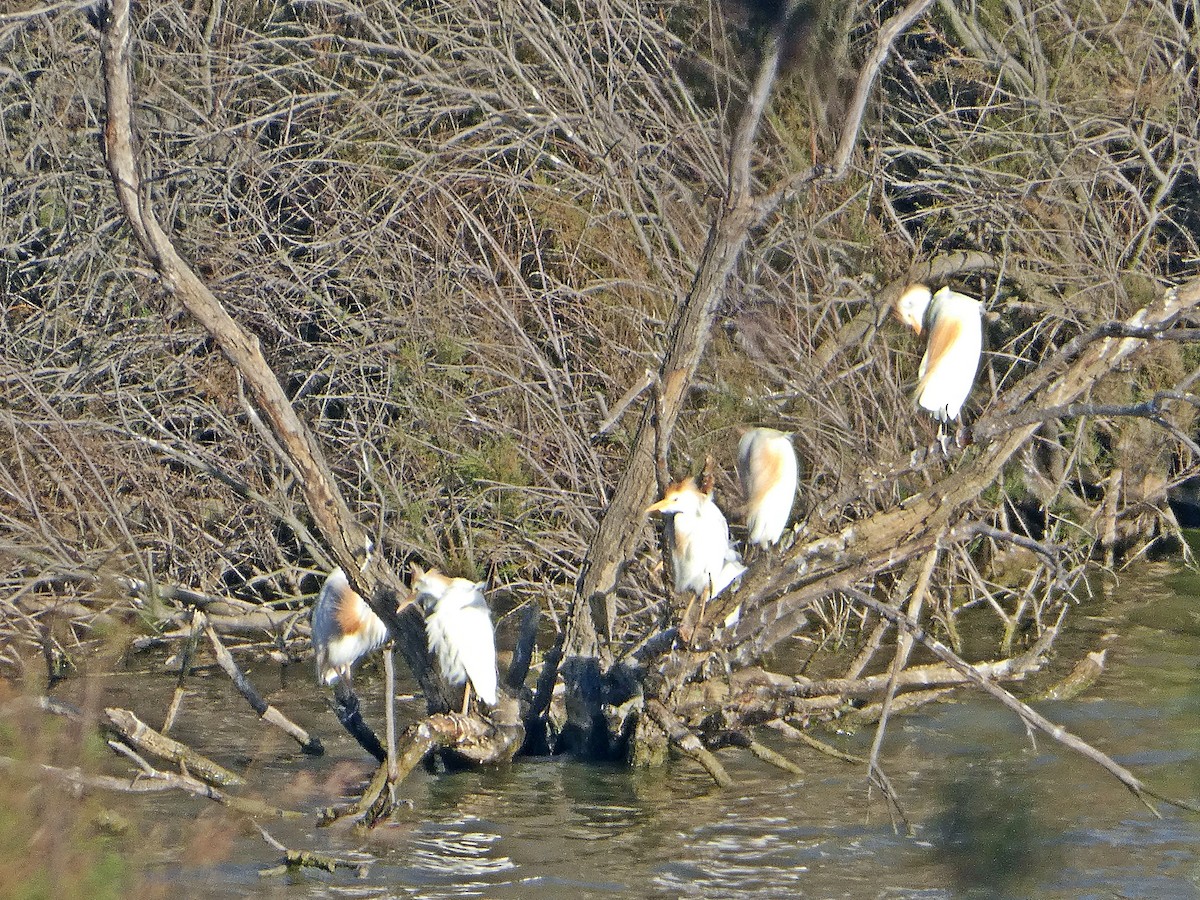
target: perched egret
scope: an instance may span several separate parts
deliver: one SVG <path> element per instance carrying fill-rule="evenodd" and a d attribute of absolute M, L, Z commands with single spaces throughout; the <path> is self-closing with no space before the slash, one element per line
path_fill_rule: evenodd
<path fill-rule="evenodd" d="M 675 590 L 679 592 L 690 591 L 705 601 L 717 596 L 746 570 L 732 544 L 726 519 L 712 499 L 711 491 L 701 491 L 693 478 L 688 477 L 667 487 L 663 498 L 647 508 L 646 513 L 658 513 L 668 520 L 668 543 L 671 553 Z"/>
<path fill-rule="evenodd" d="M 323 684 L 333 684 L 340 677 L 349 684 L 351 666 L 362 656 L 383 644 L 388 638 L 388 630 L 385 624 L 350 586 L 344 571 L 340 567 L 334 569 L 326 579 L 312 612 L 312 641 L 316 656 L 317 679 Z"/>
<path fill-rule="evenodd" d="M 953 291 L 947 286 L 932 294 L 926 285 L 914 284 L 905 290 L 895 305 L 896 316 L 919 335 L 928 331 L 927 346 L 919 368 L 918 401 L 939 423 L 939 430 L 959 417 L 962 406 L 972 388 L 980 360 L 982 345 L 981 303 L 976 299 Z"/>
<path fill-rule="evenodd" d="M 748 531 L 748 543 L 766 548 L 779 541 L 785 527 L 793 505 L 798 485 L 798 463 L 790 435 L 770 428 L 754 428 L 745 432 L 739 441 L 737 470 L 746 500 L 746 523 Z"/>
<path fill-rule="evenodd" d="M 426 616 L 425 622 L 429 649 L 436 659 L 443 677 L 451 686 L 464 685 L 463 714 L 467 713 L 472 687 L 481 700 L 490 706 L 496 706 L 498 681 L 494 631 L 484 593 L 485 583 L 475 583 L 463 578 L 448 578 L 436 570 L 424 571 L 414 565 L 413 589 L 424 605 Z"/>

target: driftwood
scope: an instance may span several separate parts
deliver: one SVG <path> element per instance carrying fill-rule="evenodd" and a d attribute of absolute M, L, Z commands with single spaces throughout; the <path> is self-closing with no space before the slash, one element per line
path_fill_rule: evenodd
<path fill-rule="evenodd" d="M 698 761 L 720 787 L 732 786 L 733 781 L 720 762 L 696 736 L 690 731 L 658 700 L 651 698 L 646 703 L 646 711 L 651 719 L 661 727 L 671 741 L 680 751 Z"/>
<path fill-rule="evenodd" d="M 319 739 L 313 736 L 289 719 L 276 707 L 266 702 L 238 667 L 232 656 L 211 627 L 204 625 L 204 631 L 216 656 L 218 663 L 234 683 L 258 716 L 264 721 L 274 726 L 295 740 L 305 754 L 318 756 L 324 754 L 324 749 Z M 202 617 L 203 613 L 197 613 L 198 618 Z"/>
<path fill-rule="evenodd" d="M 373 807 L 387 794 L 389 766 L 384 758 L 377 767 L 372 778 L 360 797 L 354 803 L 328 807 L 319 811 L 317 815 L 317 827 L 329 826 L 343 819 L 350 817 L 363 821 Z"/>
<path fill-rule="evenodd" d="M 270 868 L 259 870 L 260 877 L 275 877 L 306 868 L 315 868 L 330 872 L 340 869 L 351 869 L 361 876 L 365 875 L 376 858 L 364 853 L 355 853 L 349 856 L 320 853 L 314 851 L 290 849 L 275 839 L 262 826 L 257 826 L 265 841 L 275 849 L 283 853 L 283 859 L 279 865 Z"/>
<path fill-rule="evenodd" d="M 131 711 L 118 708 L 107 708 L 105 712 L 109 724 L 120 737 L 134 746 L 188 769 L 205 781 L 224 787 L 242 786 L 246 783 L 243 778 L 200 754 L 184 744 L 162 734 L 144 723 Z"/>
<path fill-rule="evenodd" d="M 1083 693 L 1091 687 L 1103 672 L 1106 659 L 1107 649 L 1089 652 L 1075 665 L 1067 676 L 1031 699 L 1039 701 L 1059 701 L 1072 699 Z"/>
<path fill-rule="evenodd" d="M 304 817 L 303 813 L 274 807 L 256 800 L 231 795 L 206 782 L 186 775 L 159 771 L 148 766 L 133 778 L 84 773 L 80 768 L 66 769 L 46 764 L 31 764 L 0 756 L 0 768 L 22 771 L 31 776 L 41 775 L 50 777 L 74 787 L 129 793 L 153 793 L 176 790 L 213 800 L 236 811 L 249 815 L 296 819 Z"/>
<path fill-rule="evenodd" d="M 787 757 L 759 742 L 750 738 L 743 732 L 737 731 L 728 733 L 727 737 L 729 745 L 746 748 L 756 757 L 782 770 L 801 777 L 805 773 L 802 768 Z"/>
<path fill-rule="evenodd" d="M 163 734 L 168 734 L 173 727 L 186 696 L 185 683 L 192 666 L 192 661 L 198 649 L 199 641 L 204 625 L 203 614 L 197 611 L 193 614 L 188 639 L 178 657 L 178 674 L 175 688 L 161 730 Z"/>
<path fill-rule="evenodd" d="M 857 765 L 863 765 L 867 764 L 867 759 L 856 755 L 843 752 L 829 744 L 813 737 L 805 731 L 782 719 L 775 719 L 766 724 L 785 737 L 803 743 L 822 754 L 838 760 Z"/>
<path fill-rule="evenodd" d="M 360 798 L 353 804 L 325 809 L 319 816 L 319 824 L 327 825 L 346 817 L 356 817 L 361 824 L 371 826 L 387 816 L 396 804 L 394 790 L 422 760 L 435 751 L 447 751 L 461 761 L 473 764 L 494 763 L 497 759 L 510 760 L 522 746 L 524 734 L 520 724 L 499 725 L 456 713 L 433 715 L 409 726 L 398 738 L 396 752 L 390 756 L 383 754 L 377 771 Z"/>

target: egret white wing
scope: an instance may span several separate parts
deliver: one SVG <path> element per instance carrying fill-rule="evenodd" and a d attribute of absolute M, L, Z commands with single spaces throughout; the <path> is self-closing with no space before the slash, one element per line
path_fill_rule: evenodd
<path fill-rule="evenodd" d="M 485 601 L 480 594 L 477 603 L 472 603 L 461 611 L 460 631 L 458 638 L 460 659 L 473 688 L 482 701 L 493 707 L 497 701 L 497 669 L 494 630 Z"/>

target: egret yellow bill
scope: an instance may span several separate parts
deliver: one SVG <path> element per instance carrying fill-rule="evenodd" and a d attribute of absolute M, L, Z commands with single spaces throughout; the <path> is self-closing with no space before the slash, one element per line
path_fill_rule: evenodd
<path fill-rule="evenodd" d="M 716 597 L 746 570 L 739 555 L 732 545 L 727 521 L 713 499 L 711 493 L 700 490 L 693 478 L 689 477 L 668 486 L 663 498 L 647 508 L 646 514 L 659 513 L 667 520 L 667 541 L 671 554 L 675 591 L 680 592 L 690 591 L 705 599 Z"/>

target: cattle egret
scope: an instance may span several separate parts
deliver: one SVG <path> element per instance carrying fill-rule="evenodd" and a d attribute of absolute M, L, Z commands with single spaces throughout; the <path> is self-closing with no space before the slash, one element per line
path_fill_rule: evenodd
<path fill-rule="evenodd" d="M 729 530 L 725 517 L 712 499 L 711 493 L 700 490 L 693 479 L 689 477 L 668 486 L 663 498 L 647 508 L 646 513 L 658 513 L 668 520 L 668 537 L 673 569 L 675 591 L 680 592 L 689 591 L 706 601 L 718 595 L 746 570 L 738 554 L 731 544 Z"/>
<path fill-rule="evenodd" d="M 383 644 L 389 637 L 386 625 L 351 587 L 343 570 L 339 567 L 334 569 L 326 579 L 312 612 L 312 641 L 316 655 L 316 669 L 319 683 L 332 685 L 339 677 L 349 684 L 351 667 L 362 656 Z"/>
<path fill-rule="evenodd" d="M 490 706 L 497 704 L 497 669 L 494 631 L 484 593 L 485 583 L 475 583 L 463 578 L 448 578 L 436 570 L 424 571 L 414 565 L 413 589 L 426 610 L 425 622 L 429 649 L 435 658 L 445 680 L 452 686 L 464 685 L 463 714 L 467 713 L 472 687 L 481 700 Z"/>
<path fill-rule="evenodd" d="M 916 284 L 908 287 L 896 303 L 895 310 L 899 319 L 920 335 L 928 331 L 926 350 L 920 364 L 917 396 L 919 405 L 929 411 L 939 423 L 939 430 L 959 417 L 961 408 L 973 385 L 980 359 L 982 344 L 981 304 L 977 299 L 952 291 L 947 285 L 933 294 L 926 285 Z"/>
<path fill-rule="evenodd" d="M 754 428 L 745 432 L 739 443 L 737 465 L 738 474 L 746 500 L 746 524 L 748 531 L 748 543 L 765 548 L 779 541 L 785 527 L 793 505 L 798 483 L 798 464 L 790 435 L 770 428 Z"/>

